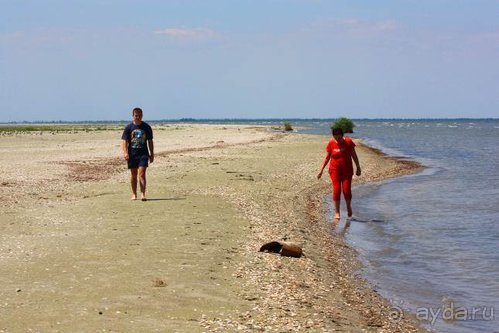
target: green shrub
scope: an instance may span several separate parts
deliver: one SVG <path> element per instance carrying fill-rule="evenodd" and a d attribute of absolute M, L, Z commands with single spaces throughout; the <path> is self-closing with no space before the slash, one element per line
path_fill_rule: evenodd
<path fill-rule="evenodd" d="M 331 126 L 331 128 L 340 128 L 342 129 L 344 133 L 353 133 L 353 129 L 355 126 L 355 124 L 349 119 L 345 117 L 341 117 L 337 119 L 336 119 L 334 123 Z"/>
<path fill-rule="evenodd" d="M 291 123 L 287 122 L 286 122 L 283 124 L 284 126 L 285 131 L 291 131 L 293 130 L 292 125 Z"/>

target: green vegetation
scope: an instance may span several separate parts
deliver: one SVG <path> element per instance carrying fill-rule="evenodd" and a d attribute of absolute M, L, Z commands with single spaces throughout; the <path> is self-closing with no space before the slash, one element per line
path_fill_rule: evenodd
<path fill-rule="evenodd" d="M 288 122 L 284 122 L 283 127 L 284 125 L 284 130 L 287 131 L 293 131 L 292 124 Z"/>
<path fill-rule="evenodd" d="M 340 128 L 342 129 L 344 133 L 353 133 L 353 129 L 355 126 L 355 125 L 352 120 L 349 119 L 345 117 L 341 117 L 337 119 L 336 119 L 334 123 L 331 126 L 331 128 Z"/>
<path fill-rule="evenodd" d="M 44 132 L 56 133 L 73 132 L 77 132 L 81 131 L 85 132 L 94 131 L 99 131 L 114 130 L 121 127 L 114 125 L 107 125 L 84 124 L 80 125 L 64 124 L 34 124 L 30 125 L 22 124 L 11 124 L 7 125 L 0 125 L 0 134 L 4 133 L 8 134 L 21 133 Z"/>
<path fill-rule="evenodd" d="M 6 127 L 0 127 L 0 132 L 5 132 L 9 133 L 18 132 L 30 132 L 39 131 L 41 130 L 36 127 L 32 126 L 10 126 Z"/>

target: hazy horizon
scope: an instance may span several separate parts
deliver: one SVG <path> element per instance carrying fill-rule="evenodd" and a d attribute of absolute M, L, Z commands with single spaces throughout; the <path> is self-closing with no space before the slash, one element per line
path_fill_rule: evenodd
<path fill-rule="evenodd" d="M 338 118 L 180 118 L 176 119 L 144 119 L 143 121 L 152 123 L 157 122 L 187 123 L 192 122 L 244 122 L 271 122 L 294 121 L 334 121 Z M 27 121 L 22 121 L 0 122 L 0 125 L 33 124 L 89 124 L 98 123 L 102 124 L 109 123 L 128 123 L 132 121 L 132 119 L 123 119 L 119 120 L 79 120 L 69 121 L 59 120 L 45 121 L 41 120 Z M 495 121 L 499 120 L 499 117 L 491 117 L 479 118 L 475 117 L 473 118 L 348 118 L 354 121 L 434 121 L 484 121 L 491 120 Z"/>

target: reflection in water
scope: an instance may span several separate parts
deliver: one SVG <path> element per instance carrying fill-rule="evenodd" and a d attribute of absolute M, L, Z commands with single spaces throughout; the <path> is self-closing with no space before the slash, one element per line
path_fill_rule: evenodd
<path fill-rule="evenodd" d="M 371 222 L 378 223 L 386 222 L 382 219 L 374 219 L 364 218 L 356 217 L 352 217 L 351 220 L 355 222 L 367 223 Z"/>
<path fill-rule="evenodd" d="M 352 218 L 346 218 L 343 227 L 338 227 L 338 226 L 340 223 L 341 219 L 333 219 L 331 231 L 331 234 L 343 237 L 346 235 L 350 227 Z"/>

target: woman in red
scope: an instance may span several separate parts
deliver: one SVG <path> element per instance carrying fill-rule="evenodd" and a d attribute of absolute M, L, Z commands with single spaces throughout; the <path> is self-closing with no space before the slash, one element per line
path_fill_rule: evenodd
<path fill-rule="evenodd" d="M 333 128 L 332 131 L 333 137 L 328 144 L 326 149 L 327 153 L 317 177 L 319 180 L 321 177 L 324 169 L 330 161 L 329 174 L 332 181 L 333 193 L 333 199 L 335 211 L 335 219 L 340 219 L 340 199 L 342 190 L 347 206 L 348 217 L 352 217 L 351 198 L 352 200 L 351 183 L 353 175 L 353 171 L 352 158 L 356 165 L 356 175 L 360 177 L 361 173 L 360 163 L 355 150 L 355 144 L 349 137 L 345 137 L 342 128 Z"/>

